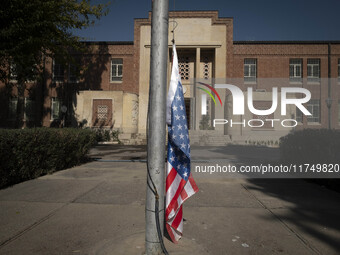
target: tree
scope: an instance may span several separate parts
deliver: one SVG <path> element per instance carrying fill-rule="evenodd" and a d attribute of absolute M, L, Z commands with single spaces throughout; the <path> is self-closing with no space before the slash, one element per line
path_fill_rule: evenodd
<path fill-rule="evenodd" d="M 9 80 L 11 75 L 15 74 L 16 83 L 12 85 L 17 87 L 18 101 L 18 118 L 23 115 L 24 93 L 26 88 L 25 83 L 28 81 L 41 79 L 44 68 L 44 58 L 58 56 L 62 56 L 64 61 L 72 61 L 72 55 L 68 54 L 71 49 L 74 51 L 84 51 L 85 47 L 81 40 L 83 39 L 72 34 L 72 30 L 77 29 L 83 29 L 92 25 L 104 15 L 108 13 L 108 3 L 104 4 L 92 5 L 90 0 L 2 0 L 0 12 L 0 80 L 5 82 Z"/>

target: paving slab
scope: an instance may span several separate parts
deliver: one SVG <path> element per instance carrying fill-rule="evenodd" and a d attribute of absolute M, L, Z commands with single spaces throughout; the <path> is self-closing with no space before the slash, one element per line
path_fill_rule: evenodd
<path fill-rule="evenodd" d="M 94 180 L 88 180 L 84 181 L 76 180 L 61 180 L 57 179 L 51 180 L 40 178 L 35 180 L 27 181 L 0 191 L 0 201 L 20 201 L 43 202 L 70 202 L 75 199 L 79 196 L 97 186 L 101 182 Z"/>
<path fill-rule="evenodd" d="M 0 235 L 0 245 L 7 241 L 22 233 L 54 213 L 63 206 L 63 204 L 57 203 L 26 202 L 10 201 L 0 201 L 0 224 L 1 228 Z"/>
<path fill-rule="evenodd" d="M 145 205 L 146 195 L 146 180 L 134 179 L 130 181 L 121 181 L 111 182 L 113 181 L 103 183 L 99 186 L 94 189 L 89 193 L 88 193 L 74 201 L 76 203 L 109 204 L 123 205 L 126 204 L 141 205 Z"/>
<path fill-rule="evenodd" d="M 188 200 L 185 204 L 185 206 L 200 207 L 228 207 L 251 208 L 262 208 L 261 204 L 256 201 L 248 191 L 244 189 L 240 183 L 231 182 L 217 183 L 206 183 L 202 181 L 205 181 L 200 179 L 196 181 L 199 187 L 199 191 L 194 198 Z"/>
<path fill-rule="evenodd" d="M 313 248 L 318 254 L 336 255 L 340 254 L 340 220 L 339 222 L 340 209 L 328 209 L 326 208 L 322 209 L 308 210 L 297 207 L 293 209 L 272 209 L 273 213 L 281 220 L 305 242 Z"/>
<path fill-rule="evenodd" d="M 205 208 L 185 208 L 184 212 L 184 216 L 187 220 L 184 226 L 185 230 L 185 237 L 194 239 L 213 254 L 260 254 L 264 255 L 275 254 L 296 254 L 303 255 L 312 254 L 310 249 L 304 244 L 290 231 L 267 211 L 260 208 L 226 208 L 207 207 Z"/>
<path fill-rule="evenodd" d="M 23 254 L 28 255 L 46 254 L 50 255 L 71 254 L 97 254 L 94 248 L 100 249 L 98 247 L 104 244 L 106 240 L 113 241 L 113 246 L 120 240 L 126 238 L 134 234 L 144 231 L 144 206 L 107 205 L 91 204 L 70 204 L 57 213 L 47 221 L 45 221 L 0 249 L 0 254 L 13 255 Z"/>

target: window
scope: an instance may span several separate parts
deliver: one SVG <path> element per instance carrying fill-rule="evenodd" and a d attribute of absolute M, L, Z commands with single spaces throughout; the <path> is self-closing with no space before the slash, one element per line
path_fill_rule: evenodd
<path fill-rule="evenodd" d="M 8 119 L 11 120 L 15 120 L 17 115 L 17 107 L 18 99 L 16 98 L 11 98 L 9 101 L 8 115 Z"/>
<path fill-rule="evenodd" d="M 244 81 L 247 82 L 256 82 L 257 64 L 257 59 L 244 59 Z"/>
<path fill-rule="evenodd" d="M 338 100 L 338 121 L 340 125 L 340 100 Z"/>
<path fill-rule="evenodd" d="M 58 120 L 60 119 L 61 105 L 61 100 L 58 98 L 55 97 L 51 98 L 51 120 Z"/>
<path fill-rule="evenodd" d="M 289 69 L 289 73 L 290 81 L 293 82 L 301 82 L 302 80 L 302 59 L 290 59 Z"/>
<path fill-rule="evenodd" d="M 184 56 L 186 57 L 180 57 L 178 61 L 179 69 L 181 77 L 181 80 L 184 81 L 184 80 L 187 81 L 190 79 L 190 65 L 189 61 L 190 61 L 188 56 Z"/>
<path fill-rule="evenodd" d="M 338 59 L 338 82 L 340 82 L 340 59 Z"/>
<path fill-rule="evenodd" d="M 69 65 L 68 76 L 68 81 L 71 83 L 77 83 L 79 82 L 78 78 L 79 72 L 79 67 L 77 65 L 71 64 Z"/>
<path fill-rule="evenodd" d="M 320 123 L 320 100 L 316 99 L 313 99 L 309 101 L 306 106 L 307 110 L 313 115 L 307 116 L 307 122 L 312 123 Z"/>
<path fill-rule="evenodd" d="M 56 82 L 64 82 L 64 68 L 63 64 L 60 63 L 56 60 L 54 60 L 53 63 L 53 81 Z"/>
<path fill-rule="evenodd" d="M 24 120 L 29 121 L 34 121 L 35 119 L 36 110 L 35 107 L 35 102 L 34 100 L 29 98 L 25 98 L 25 102 L 24 115 Z"/>
<path fill-rule="evenodd" d="M 307 62 L 307 81 L 312 82 L 320 82 L 320 59 L 308 59 Z"/>
<path fill-rule="evenodd" d="M 10 80 L 12 81 L 16 81 L 17 79 L 17 68 L 16 64 L 12 63 L 10 65 L 10 71 L 9 69 L 10 75 Z"/>
<path fill-rule="evenodd" d="M 251 125 L 253 125 L 255 126 L 251 128 L 253 129 L 257 129 L 261 128 L 266 129 L 274 129 L 274 124 L 271 122 L 266 120 L 274 119 L 274 113 L 269 114 L 271 115 L 259 115 L 253 114 L 253 119 L 258 121 L 254 121 Z M 272 104 L 272 102 L 270 101 L 254 101 L 253 103 L 253 107 L 258 110 L 266 110 L 271 108 Z"/>
<path fill-rule="evenodd" d="M 302 116 L 303 114 L 300 109 L 296 107 L 296 120 L 298 123 L 302 123 L 303 121 Z"/>
<path fill-rule="evenodd" d="M 123 67 L 123 59 L 112 59 L 111 62 L 111 82 L 120 81 L 122 81 Z"/>
<path fill-rule="evenodd" d="M 93 126 L 111 126 L 112 124 L 112 100 L 110 99 L 93 99 L 93 107 L 92 120 Z"/>

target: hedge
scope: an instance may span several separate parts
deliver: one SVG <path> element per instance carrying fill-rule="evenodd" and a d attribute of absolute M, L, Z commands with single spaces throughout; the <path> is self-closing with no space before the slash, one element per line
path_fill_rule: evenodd
<path fill-rule="evenodd" d="M 0 129 L 0 188 L 20 182 L 38 177 L 45 174 L 64 169 L 77 165 L 84 161 L 87 153 L 91 146 L 95 144 L 95 134 L 92 130 L 64 128 L 63 129 L 43 128 L 37 128 L 35 129 Z"/>
<path fill-rule="evenodd" d="M 293 163 L 301 163 L 299 164 L 308 163 L 312 164 L 323 163 L 340 163 L 340 130 L 318 129 L 305 129 L 303 130 L 294 132 L 289 134 L 285 136 L 280 139 L 280 158 L 282 162 Z"/>

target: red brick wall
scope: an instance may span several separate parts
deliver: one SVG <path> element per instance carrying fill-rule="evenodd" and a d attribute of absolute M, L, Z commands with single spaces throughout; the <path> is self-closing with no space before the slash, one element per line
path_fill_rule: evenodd
<path fill-rule="evenodd" d="M 135 70 L 134 68 L 133 49 L 134 45 L 109 45 L 103 44 L 101 45 L 94 45 L 92 50 L 93 54 L 87 57 L 86 64 L 89 65 L 84 80 L 84 89 L 88 88 L 93 90 L 116 91 L 120 91 L 134 93 L 138 94 L 138 84 L 135 80 L 134 74 Z M 111 68 L 111 59 L 118 58 L 123 59 L 123 76 L 122 81 L 118 82 L 110 82 Z"/>
<path fill-rule="evenodd" d="M 233 47 L 233 74 L 232 78 L 239 78 L 243 81 L 244 73 L 243 69 L 245 58 L 257 58 L 257 78 L 282 78 L 289 79 L 289 60 L 292 58 L 302 58 L 303 68 L 302 74 L 304 79 L 303 84 L 289 84 L 289 86 L 302 87 L 306 88 L 311 91 L 312 99 L 319 99 L 321 106 L 321 125 L 308 125 L 305 119 L 302 127 L 315 128 L 328 127 L 328 109 L 325 102 L 328 97 L 328 84 L 327 80 L 321 82 L 321 84 L 311 84 L 306 81 L 307 75 L 307 59 L 314 58 L 320 59 L 320 72 L 321 78 L 328 78 L 328 45 L 319 43 L 311 44 L 297 43 L 299 44 L 269 43 L 238 43 L 236 42 Z M 338 101 L 340 98 L 340 85 L 337 80 L 338 74 L 338 60 L 340 57 L 340 44 L 331 44 L 331 77 L 334 78 L 331 83 L 331 97 L 333 101 L 331 110 L 332 118 L 332 128 L 340 128 L 338 117 Z M 273 84 L 262 81 L 252 85 L 243 84 L 243 89 L 249 86 L 253 86 L 257 89 L 265 89 L 270 92 Z"/>

